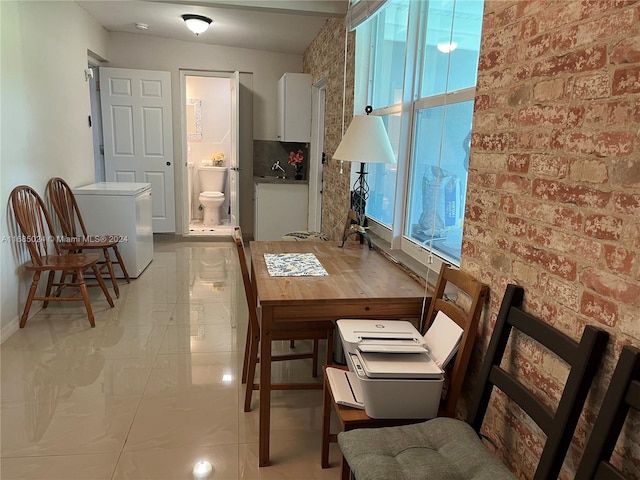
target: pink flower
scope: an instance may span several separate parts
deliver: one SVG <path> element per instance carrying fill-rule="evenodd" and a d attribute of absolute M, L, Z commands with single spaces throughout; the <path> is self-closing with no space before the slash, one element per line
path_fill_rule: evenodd
<path fill-rule="evenodd" d="M 302 149 L 298 149 L 297 153 L 293 151 L 290 151 L 288 164 L 290 165 L 297 166 L 297 165 L 302 163 L 304 158 Z"/>

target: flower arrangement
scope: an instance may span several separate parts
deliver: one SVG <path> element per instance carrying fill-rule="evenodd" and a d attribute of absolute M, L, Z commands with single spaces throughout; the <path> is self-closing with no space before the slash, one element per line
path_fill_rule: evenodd
<path fill-rule="evenodd" d="M 289 156 L 289 162 L 288 160 L 289 165 L 296 166 L 302 163 L 302 162 L 304 158 L 302 149 L 298 149 L 297 153 L 293 151 L 290 151 Z"/>
<path fill-rule="evenodd" d="M 294 166 L 295 170 L 295 175 L 296 179 L 302 179 L 302 170 L 303 166 L 302 163 L 304 159 L 304 153 L 302 149 L 300 149 L 296 152 L 290 150 L 288 164 Z"/>
<path fill-rule="evenodd" d="M 202 165 L 209 166 L 214 166 L 219 167 L 224 166 L 226 159 L 226 155 L 222 152 L 217 152 L 212 154 L 208 160 L 204 160 L 202 161 Z"/>

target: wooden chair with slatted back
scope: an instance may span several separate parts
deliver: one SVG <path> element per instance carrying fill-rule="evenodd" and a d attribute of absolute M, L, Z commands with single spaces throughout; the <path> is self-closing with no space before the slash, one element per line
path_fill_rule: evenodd
<path fill-rule="evenodd" d="M 628 415 L 631 410 L 640 411 L 640 349 L 628 345 L 623 348 L 588 441 L 575 478 L 581 480 L 623 480 L 628 477 L 611 463 L 611 457 Z"/>
<path fill-rule="evenodd" d="M 477 328 L 487 296 L 489 292 L 489 287 L 473 278 L 470 274 L 443 264 L 438 278 L 421 333 L 425 334 L 437 315 L 441 311 L 455 321 L 463 330 L 463 334 L 455 360 L 448 370 L 447 375 L 449 383 L 440 407 L 439 416 L 454 417 L 458 400 L 461 392 L 466 372 L 474 346 L 477 332 Z M 460 293 L 466 295 L 470 304 L 466 312 L 457 304 L 451 301 L 447 296 L 446 290 L 453 286 Z"/>
<path fill-rule="evenodd" d="M 469 274 L 443 263 L 421 330 L 423 335 L 435 318 L 436 314 L 441 311 L 451 318 L 464 330 L 453 366 L 447 369 L 446 376 L 448 384 L 440 403 L 439 416 L 453 417 L 473 348 L 478 324 L 489 289 L 486 285 L 476 280 Z M 335 402 L 325 372 L 324 383 L 323 424 L 321 462 L 322 468 L 329 468 L 329 443 L 337 441 L 337 435 L 330 433 L 331 406 L 335 410 L 343 431 L 347 431 L 357 428 L 371 428 L 419 422 L 424 419 L 372 419 L 362 410 L 340 405 Z M 450 294 L 453 286 L 459 294 L 467 295 L 470 305 L 467 311 L 446 297 L 445 290 Z M 349 466 L 342 462 L 342 479 L 349 478 Z"/>
<path fill-rule="evenodd" d="M 15 217 L 31 256 L 31 261 L 25 264 L 26 270 L 35 272 L 32 281 L 20 322 L 20 329 L 25 326 L 33 300 L 40 300 L 44 302 L 43 307 L 47 307 L 49 301 L 83 301 L 91 327 L 96 327 L 87 288 L 92 285 L 86 283 L 84 273 L 88 270 L 92 271 L 97 281 L 96 285 L 100 286 L 110 306 L 114 305 L 97 266 L 99 255 L 94 253 L 63 254 L 58 243 L 49 214 L 41 197 L 30 187 L 22 185 L 14 188 L 10 195 L 11 203 Z M 48 272 L 47 286 L 45 296 L 36 296 L 36 292 L 42 272 Z M 78 287 L 82 297 L 74 296 L 62 297 L 62 291 L 68 287 Z M 61 278 L 59 282 L 55 282 L 55 272 L 61 272 Z M 65 281 L 68 273 L 73 274 L 73 279 L 70 283 Z"/>
<path fill-rule="evenodd" d="M 56 177 L 50 180 L 47 187 L 50 201 L 59 220 L 62 231 L 66 239 L 60 242 L 61 249 L 74 253 L 80 253 L 85 250 L 98 250 L 102 252 L 104 260 L 98 262 L 102 274 L 108 273 L 112 283 L 115 295 L 119 299 L 119 288 L 113 265 L 119 265 L 126 282 L 130 284 L 130 278 L 118 248 L 118 235 L 89 236 L 73 192 L 67 183 L 62 178 Z M 115 260 L 111 259 L 109 251 L 111 249 L 115 256 Z"/>
<path fill-rule="evenodd" d="M 259 389 L 259 384 L 254 382 L 256 366 L 259 362 L 259 347 L 260 337 L 259 310 L 256 303 L 256 295 L 250 278 L 242 236 L 240 228 L 236 226 L 234 234 L 249 313 L 249 323 L 245 353 L 246 373 L 246 386 L 244 412 L 250 411 L 251 405 L 252 392 Z M 292 340 L 327 340 L 326 357 L 327 364 L 332 361 L 333 349 L 334 324 L 330 321 L 323 322 L 278 322 L 274 324 L 271 333 L 271 341 Z M 313 368 L 316 372 L 317 364 L 317 347 L 314 352 L 277 355 L 272 356 L 272 361 L 278 361 L 304 359 L 312 358 L 314 362 Z M 271 390 L 288 390 L 321 389 L 322 383 L 291 383 L 287 384 L 271 384 Z"/>

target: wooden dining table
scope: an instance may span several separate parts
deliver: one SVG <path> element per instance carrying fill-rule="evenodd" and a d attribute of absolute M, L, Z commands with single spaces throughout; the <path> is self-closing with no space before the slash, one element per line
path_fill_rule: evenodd
<path fill-rule="evenodd" d="M 250 243 L 252 281 L 260 312 L 259 446 L 259 463 L 260 467 L 270 465 L 269 452 L 270 440 L 271 362 L 271 331 L 273 323 L 280 322 L 337 320 L 342 318 L 389 319 L 421 319 L 426 290 L 397 265 L 379 253 L 355 242 L 348 242 L 342 249 L 337 242 L 254 241 Z M 265 260 L 265 254 L 284 254 L 289 253 L 313 253 L 326 272 L 327 276 L 273 276 L 269 274 Z"/>

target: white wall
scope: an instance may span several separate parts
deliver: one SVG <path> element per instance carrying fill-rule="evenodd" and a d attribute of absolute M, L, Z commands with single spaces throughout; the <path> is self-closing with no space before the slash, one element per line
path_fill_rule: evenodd
<path fill-rule="evenodd" d="M 231 151 L 230 139 L 231 127 L 231 120 L 230 109 L 231 101 L 230 86 L 231 82 L 229 78 L 223 78 L 196 76 L 186 77 L 187 99 L 197 99 L 201 101 L 201 115 L 202 139 L 188 140 L 188 160 L 198 165 L 210 159 L 211 153 L 222 152 L 229 158 Z"/>
<path fill-rule="evenodd" d="M 285 54 L 197 43 L 197 37 L 194 36 L 194 42 L 179 41 L 147 35 L 116 32 L 112 32 L 109 41 L 109 66 L 116 67 L 171 71 L 172 77 L 172 92 L 174 99 L 174 112 L 180 112 L 179 103 L 175 103 L 179 98 L 179 69 L 235 72 L 253 72 L 254 119 L 253 123 L 255 139 L 266 140 L 276 140 L 277 83 L 282 74 L 288 72 L 302 72 L 302 55 Z"/>
<path fill-rule="evenodd" d="M 252 198 L 253 194 L 252 167 L 252 153 L 246 154 L 242 145 L 247 143 L 247 132 L 253 127 L 253 135 L 248 140 L 250 144 L 253 139 L 276 140 L 277 106 L 277 82 L 284 72 L 302 72 L 302 56 L 236 48 L 198 43 L 194 35 L 194 42 L 178 41 L 149 35 L 111 32 L 109 43 L 109 67 L 171 71 L 173 107 L 174 144 L 176 200 L 187 198 L 183 193 L 183 175 L 188 175 L 185 165 L 187 159 L 181 157 L 185 151 L 180 127 L 182 107 L 180 101 L 180 70 L 199 70 L 223 72 L 241 71 L 251 75 L 241 75 L 241 85 L 252 87 L 253 117 L 252 127 L 242 123 L 246 116 L 241 113 L 240 124 L 241 156 L 239 160 L 240 172 L 240 225 L 245 233 L 251 234 L 253 230 Z M 176 207 L 176 226 L 183 225 L 181 204 Z"/>
<path fill-rule="evenodd" d="M 47 181 L 54 176 L 64 177 L 71 186 L 92 183 L 94 178 L 93 148 L 91 130 L 88 125 L 90 110 L 89 88 L 84 76 L 90 50 L 99 56 L 106 57 L 108 33 L 74 2 L 17 2 L 0 0 L 0 188 L 3 210 L 0 232 L 2 239 L 0 246 L 0 338 L 4 340 L 17 329 L 31 275 L 20 268 L 23 258 L 17 258 L 10 234 L 13 230 L 9 202 L 10 191 L 17 185 L 28 184 L 44 196 Z M 41 305 L 33 305 L 32 314 L 39 309 Z"/>

